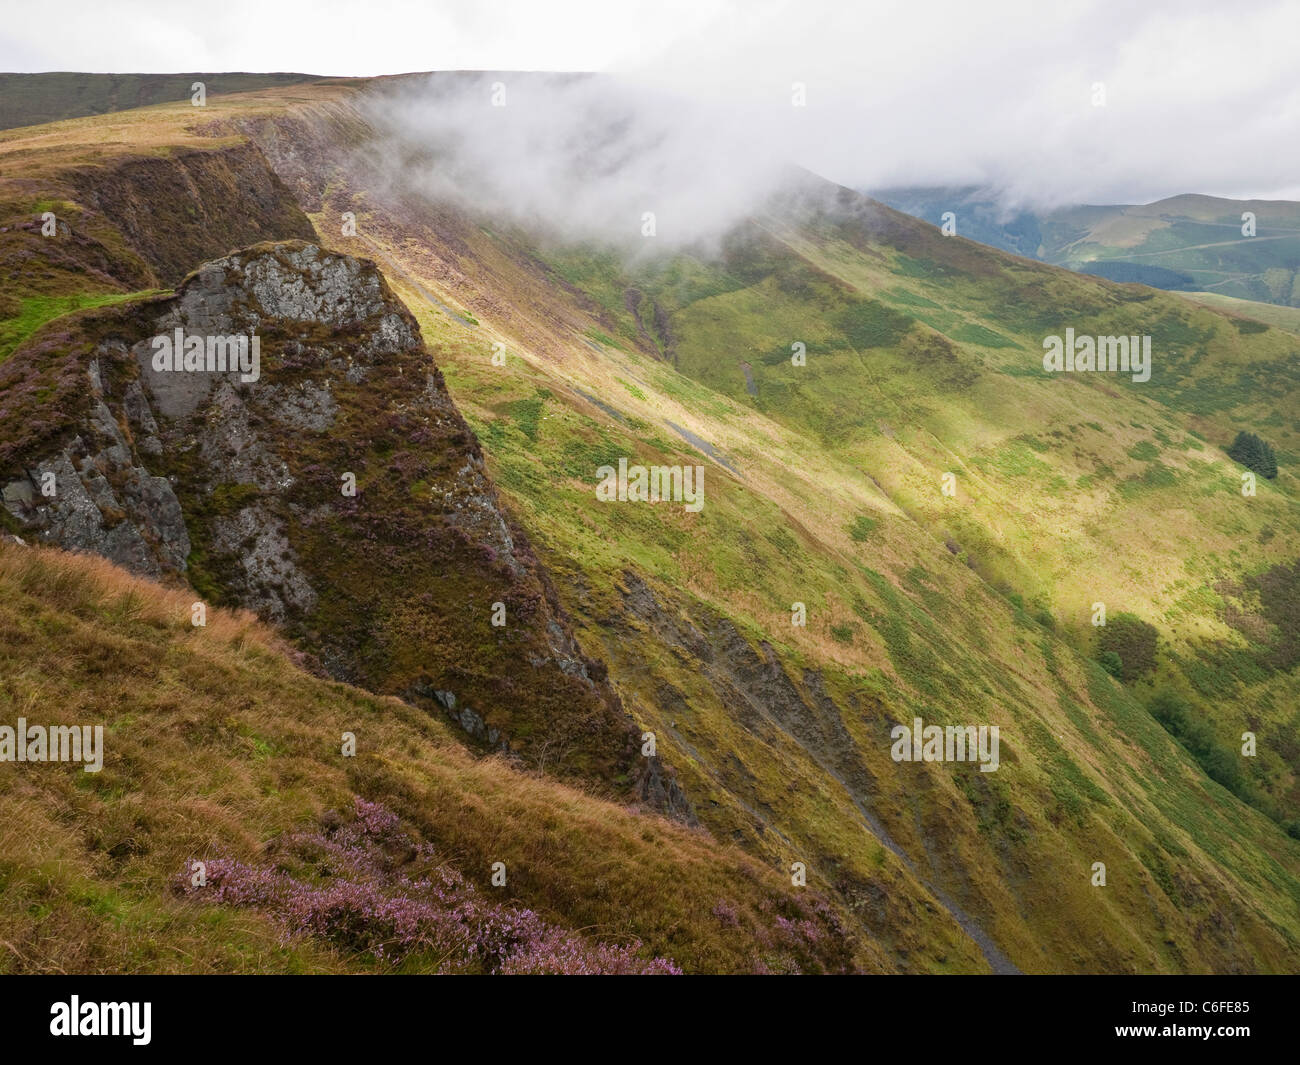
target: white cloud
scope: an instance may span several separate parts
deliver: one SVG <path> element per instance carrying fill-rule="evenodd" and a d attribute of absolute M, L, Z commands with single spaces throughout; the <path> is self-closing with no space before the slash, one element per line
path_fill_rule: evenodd
<path fill-rule="evenodd" d="M 1133 202 L 1189 191 L 1241 196 L 1300 196 L 1300 84 L 1292 51 L 1300 37 L 1300 4 L 1245 0 L 1230 8 L 1197 0 L 1094 0 L 1052 5 L 1011 0 L 896 0 L 852 5 L 826 0 L 662 0 L 616 4 L 603 0 L 540 3 L 466 0 L 431 7 L 415 0 L 232 2 L 200 6 L 123 0 L 26 6 L 7 14 L 0 36 L 0 67 L 137 71 L 298 70 L 323 73 L 372 74 L 437 69 L 617 70 L 632 84 L 656 89 L 676 101 L 665 110 L 653 104 L 644 133 L 666 125 L 670 154 L 647 170 L 680 175 L 693 154 L 702 210 L 727 193 L 724 153 L 758 168 L 785 157 L 849 185 L 994 183 L 1031 202 Z M 807 83 L 808 107 L 790 107 L 791 82 Z M 507 155 L 528 142 L 517 127 L 501 149 Z M 546 158 L 548 182 L 561 180 L 562 160 Z M 1106 107 L 1091 105 L 1093 82 L 1106 86 Z M 572 116 L 550 115 L 541 129 L 572 125 Z"/>

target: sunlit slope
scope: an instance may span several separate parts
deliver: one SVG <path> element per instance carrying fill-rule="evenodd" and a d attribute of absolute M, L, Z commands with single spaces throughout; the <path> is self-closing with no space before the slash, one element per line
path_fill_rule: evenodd
<path fill-rule="evenodd" d="M 1094 604 L 1137 614 L 1159 628 L 1166 643 L 1159 681 L 1177 688 L 1214 722 L 1226 747 L 1245 729 L 1267 731 L 1269 750 L 1242 767 L 1267 809 L 1284 822 L 1297 817 L 1294 658 L 1286 647 L 1285 617 L 1263 608 L 1249 587 L 1265 573 L 1290 585 L 1298 538 L 1294 471 L 1300 357 L 1295 336 L 1254 321 L 1197 310 L 1171 295 L 1093 281 L 950 238 L 865 201 L 801 201 L 737 234 L 721 266 L 676 262 L 632 279 L 646 299 L 668 309 L 662 358 L 737 404 L 813 436 L 817 450 L 863 472 L 889 499 L 999 590 L 1060 627 L 1085 655 L 1093 643 Z M 1150 381 L 1119 373 L 1045 373 L 1042 340 L 1070 328 L 1082 336 L 1149 335 L 1154 346 Z M 1283 457 L 1277 481 L 1258 478 L 1254 496 L 1242 496 L 1242 469 L 1221 451 L 1242 428 L 1267 436 Z M 576 260 L 576 270 L 599 276 L 589 261 Z M 793 364 L 796 349 L 806 349 L 806 366 Z M 942 492 L 946 473 L 953 474 L 951 497 Z"/>
<path fill-rule="evenodd" d="M 572 582 L 570 606 L 589 620 L 583 639 L 600 638 L 625 699 L 666 741 L 703 818 L 786 860 L 808 856 L 873 918 L 866 901 L 894 864 L 866 817 L 875 816 L 927 877 L 990 927 L 991 935 L 1026 967 L 1195 967 L 1200 946 L 1174 960 L 1143 944 L 1150 932 L 1130 930 L 1092 895 L 1083 874 L 1095 833 L 1152 876 L 1170 873 L 1160 849 L 1134 838 L 1138 822 L 1225 816 L 1218 829 L 1193 830 L 1198 842 L 1225 833 L 1244 815 L 1281 855 L 1295 846 L 1256 814 L 1212 812 L 1231 799 L 1189 767 L 1160 728 L 1094 665 L 1078 661 L 1026 612 L 1006 601 L 885 501 L 857 471 L 825 455 L 819 441 L 744 413 L 715 393 L 697 391 L 665 367 L 638 355 L 608 351 L 603 367 L 576 353 L 559 373 L 503 373 L 488 362 L 489 348 L 464 341 L 435 349 L 452 389 L 483 440 L 499 482 L 549 549 L 551 565 Z M 915 713 L 929 721 L 1002 723 L 1007 747 L 1027 757 L 993 777 L 969 767 L 899 766 L 889 760 L 888 728 Z M 594 468 L 625 454 L 644 462 L 706 464 L 708 504 L 698 517 L 672 507 L 605 506 L 593 502 Z M 1103 952 L 1028 945 L 1048 928 L 1071 944 L 1070 924 L 1094 919 Z M 741 472 L 741 480 L 673 440 L 668 421 L 712 442 Z M 1210 791 L 1175 812 L 1168 799 L 1194 778 Z M 1276 912 L 1281 925 L 1292 925 L 1295 902 L 1289 887 Z M 791 626 L 790 606 L 799 601 L 810 610 L 807 630 Z M 615 418 L 564 387 L 571 382 L 621 415 Z M 1236 868 L 1241 860 L 1221 851 L 1206 868 Z M 988 851 L 1008 846 L 1015 857 L 1002 866 Z M 426 330 L 447 319 L 425 304 Z M 1020 926 L 1022 909 L 1034 913 L 1032 930 Z M 1133 823 L 1119 811 L 1145 808 Z M 1192 853 L 1177 844 L 1178 866 Z M 1170 762 L 1158 770 L 1149 751 Z"/>
<path fill-rule="evenodd" d="M 417 315 L 456 400 L 481 438 L 496 478 L 542 547 L 586 641 L 600 640 L 622 696 L 670 752 L 705 822 L 780 862 L 803 860 L 853 902 L 867 927 L 892 928 L 900 947 L 947 966 L 955 957 L 934 945 L 935 914 L 901 913 L 890 880 L 919 878 L 942 911 L 1024 968 L 1168 970 L 1296 966 L 1296 843 L 1210 780 L 1128 693 L 1073 648 L 1067 617 L 1050 626 L 1009 580 L 1030 569 L 970 502 L 966 464 L 1008 445 L 1023 429 L 992 420 L 1017 408 L 1002 388 L 982 436 L 942 442 L 955 426 L 973 433 L 971 391 L 987 372 L 988 349 L 943 348 L 924 378 L 898 352 L 825 349 L 826 320 L 837 313 L 871 339 L 871 315 L 895 313 L 906 345 L 935 345 L 934 334 L 901 316 L 918 278 L 890 274 L 902 297 L 885 304 L 865 277 L 891 261 L 805 230 L 806 249 L 770 235 L 749 275 L 696 260 L 633 273 L 616 256 L 537 249 L 508 227 L 476 223 L 442 204 L 394 209 L 323 180 L 317 229 L 339 233 L 342 210 L 360 210 L 354 247 L 375 254 Z M 1007 763 L 994 775 L 967 765 L 900 765 L 889 758 L 889 726 L 917 715 L 936 721 L 1002 724 Z M 595 499 L 596 468 L 624 456 L 643 463 L 705 465 L 708 503 L 698 516 L 673 505 L 605 505 Z M 668 307 L 668 341 L 627 308 L 627 287 Z M 1114 288 L 1045 268 L 1035 284 L 1085 287 L 1101 310 Z M 960 320 L 993 329 L 992 295 L 976 289 Z M 1126 870 L 1103 891 L 1088 883 L 1092 861 Z M 947 547 L 935 514 L 957 519 L 969 543 Z M 1024 487 L 994 470 L 983 479 L 1026 506 Z M 808 382 L 789 377 L 784 402 L 764 405 L 767 385 L 805 370 Z M 862 270 L 861 287 L 830 269 L 833 256 Z M 941 473 L 957 469 L 958 498 L 941 497 Z M 808 366 L 788 366 L 789 344 L 807 344 Z M 832 416 L 804 388 L 840 397 Z M 914 376 L 870 372 L 880 356 Z M 807 605 L 807 628 L 790 624 L 794 602 Z M 1239 913 L 1227 938 L 1213 930 L 1228 911 Z M 748 361 L 760 396 L 748 394 L 741 361 Z M 669 303 L 670 293 L 703 290 L 702 298 Z M 506 365 L 492 364 L 493 344 L 506 346 Z M 981 561 L 972 545 L 994 546 Z"/>
<path fill-rule="evenodd" d="M 1296 555 L 1296 392 L 1300 367 L 1295 336 L 1253 321 L 1193 309 L 1173 296 L 1093 281 L 953 239 L 873 204 L 840 200 L 797 202 L 735 236 L 721 265 L 678 260 L 629 278 L 667 324 L 658 354 L 729 400 L 812 434 L 818 453 L 839 455 L 993 585 L 1065 629 L 1076 647 L 1088 654 L 1095 603 L 1136 614 L 1160 628 L 1167 647 L 1160 680 L 1177 688 L 1217 725 L 1220 743 L 1233 746 L 1245 727 L 1270 733 L 1269 750 L 1242 766 L 1262 805 L 1283 822 L 1296 818 L 1295 676 L 1283 617 L 1262 608 L 1250 585 L 1264 574 L 1275 580 Z M 1152 335 L 1152 380 L 1139 382 L 1121 373 L 1044 373 L 1042 339 L 1070 329 L 1081 335 Z M 1283 457 L 1278 481 L 1258 480 L 1254 497 L 1243 497 L 1242 469 L 1221 452 L 1241 428 L 1265 434 Z M 561 272 L 584 281 L 631 346 L 638 327 L 610 296 L 612 259 L 560 256 Z M 944 497 L 943 473 L 953 473 L 955 495 Z M 807 351 L 807 365 L 792 364 L 797 346 Z"/>

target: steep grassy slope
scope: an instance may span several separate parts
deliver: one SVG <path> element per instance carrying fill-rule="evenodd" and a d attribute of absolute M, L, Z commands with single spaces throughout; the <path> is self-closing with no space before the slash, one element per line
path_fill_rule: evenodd
<path fill-rule="evenodd" d="M 1172 297 L 1106 286 L 982 251 L 880 211 L 827 201 L 794 208 L 736 236 L 721 263 L 673 262 L 620 279 L 617 258 L 561 253 L 552 260 L 562 278 L 586 285 L 599 319 L 590 330 L 667 361 L 714 391 L 712 407 L 673 389 L 692 411 L 663 421 L 690 427 L 734 457 L 725 430 L 701 427 L 698 415 L 757 410 L 813 437 L 782 465 L 800 469 L 825 452 L 872 474 L 866 495 L 837 524 L 867 541 L 880 499 L 867 502 L 876 488 L 1001 591 L 1062 628 L 1081 652 L 1091 653 L 1093 603 L 1139 614 L 1160 627 L 1170 646 L 1161 681 L 1179 688 L 1219 727 L 1218 744 L 1233 748 L 1242 729 L 1265 726 L 1273 738 L 1240 788 L 1282 822 L 1296 818 L 1293 672 L 1258 666 L 1285 645 L 1285 617 L 1229 585 L 1283 572 L 1295 553 L 1294 474 L 1287 472 L 1245 499 L 1236 466 L 1219 453 L 1241 427 L 1256 427 L 1290 456 L 1296 454 L 1295 338 L 1252 322 L 1193 312 Z M 1152 381 L 1139 383 L 1114 375 L 1046 375 L 1040 366 L 1041 339 L 1068 326 L 1082 333 L 1149 332 L 1156 346 Z M 621 297 L 633 289 L 666 325 L 666 342 L 649 337 Z M 633 369 L 593 393 L 618 406 L 646 383 L 646 372 Z M 960 486 L 956 500 L 941 493 L 941 474 L 956 472 Z M 807 367 L 791 366 L 790 347 L 799 341 L 811 352 Z M 1217 498 L 1216 505 L 1188 508 L 1187 498 Z"/>
<path fill-rule="evenodd" d="M 1300 308 L 1283 306 L 1206 292 L 1187 292 L 1179 294 L 1184 298 L 1228 313 L 1234 316 L 1253 319 L 1293 334 L 1300 335 Z"/>
<path fill-rule="evenodd" d="M 1295 336 L 1250 321 L 1194 312 L 1172 297 L 1076 279 L 906 225 L 863 203 L 837 204 L 828 198 L 799 205 L 737 237 L 720 269 L 696 264 L 693 290 L 679 281 L 680 266 L 628 281 L 668 313 L 664 358 L 730 400 L 813 434 L 819 446 L 870 472 L 878 487 L 997 588 L 1069 632 L 1079 650 L 1088 651 L 1092 603 L 1138 613 L 1157 624 L 1172 642 L 1167 682 L 1191 686 L 1222 729 L 1221 743 L 1265 720 L 1275 738 L 1270 757 L 1255 764 L 1254 782 L 1278 802 L 1266 805 L 1284 821 L 1296 817 L 1292 660 L 1280 671 L 1257 665 L 1287 643 L 1284 615 L 1246 606 L 1258 625 L 1231 624 L 1241 607 L 1227 584 L 1289 566 L 1295 552 L 1295 477 L 1289 472 L 1244 499 L 1237 467 L 1220 453 L 1240 428 L 1254 427 L 1277 441 L 1289 459 L 1296 453 L 1297 364 Z M 1111 374 L 1049 375 L 1041 369 L 1042 338 L 1068 328 L 1083 334 L 1137 333 L 1153 336 L 1155 365 L 1149 383 Z M 1239 683 L 1230 708 L 1219 701 L 1233 681 L 1206 672 L 1225 665 Z M 792 366 L 788 349 L 798 340 L 811 352 L 807 367 Z M 956 473 L 958 496 L 949 500 L 940 491 L 943 472 Z M 607 267 L 583 262 L 567 276 L 609 275 Z M 636 325 L 624 311 L 621 333 L 630 338 Z M 1189 509 L 1188 497 L 1215 502 Z"/>
<path fill-rule="evenodd" d="M 1294 336 L 1258 323 L 1192 311 L 1173 296 L 1088 283 L 1005 258 L 963 263 L 968 250 L 927 230 L 911 244 L 899 240 L 893 288 L 881 298 L 895 312 L 920 320 L 895 347 L 904 359 L 890 363 L 885 385 L 869 384 L 917 434 L 906 430 L 887 441 L 868 430 L 849 447 L 907 509 L 966 548 L 971 562 L 993 585 L 1054 613 L 1082 651 L 1091 643 L 1089 612 L 1094 601 L 1137 613 L 1159 627 L 1170 645 L 1157 682 L 1178 687 L 1219 727 L 1221 744 L 1236 748 L 1242 729 L 1269 731 L 1271 751 L 1238 766 L 1267 796 L 1262 804 L 1283 821 L 1296 817 L 1295 681 L 1285 613 L 1242 602 L 1240 583 L 1283 574 L 1295 556 L 1297 515 L 1294 471 L 1243 497 L 1239 468 L 1220 452 L 1242 428 L 1256 428 L 1292 457 L 1296 452 L 1299 360 Z M 1062 333 L 1067 326 L 1084 335 L 1149 334 L 1154 344 L 1152 379 L 1140 384 L 1121 374 L 1046 375 L 1039 366 L 1042 336 Z M 887 461 L 898 442 L 933 467 L 960 461 L 958 508 Z M 833 241 L 795 242 L 801 253 L 857 286 L 884 286 L 887 277 L 839 265 L 844 246 Z M 908 352 L 928 325 L 944 335 L 926 343 L 947 357 L 936 367 Z M 959 396 L 943 384 L 964 364 Z M 928 397 L 945 395 L 941 411 Z"/>
<path fill-rule="evenodd" d="M 880 911 L 883 883 L 905 871 L 883 840 L 891 840 L 921 868 L 920 876 L 984 925 L 1023 968 L 1144 969 L 1223 966 L 1211 930 L 1230 898 L 1209 885 L 1251 858 L 1231 852 L 1239 817 L 1252 826 L 1252 840 L 1270 853 L 1247 893 L 1278 876 L 1273 928 L 1295 928 L 1294 849 L 1273 826 L 1247 811 L 1212 812 L 1229 798 L 1201 776 L 1136 702 L 1016 603 L 1003 598 L 825 448 L 823 438 L 782 428 L 634 353 L 607 352 L 603 365 L 575 353 L 559 373 L 493 370 L 478 344 L 438 348 L 451 387 L 483 438 L 498 477 L 569 582 L 570 603 L 604 645 L 625 700 L 671 739 L 674 760 L 705 821 L 776 855 L 807 855 L 856 906 L 864 921 L 897 924 L 901 916 Z M 708 504 L 695 530 L 676 508 L 597 507 L 590 503 L 595 466 L 625 454 L 647 464 L 704 461 L 672 439 L 669 421 L 715 443 L 742 471 L 744 484 L 708 463 Z M 1018 761 L 991 779 L 966 766 L 933 772 L 888 761 L 888 730 L 916 713 L 928 720 L 998 722 Z M 1081 872 L 1100 853 L 1151 883 L 1115 910 L 1097 907 Z M 1197 900 L 1208 909 L 1189 941 L 1152 951 L 1154 927 L 1164 934 L 1187 917 Z M 1295 931 L 1287 931 L 1273 963 L 1289 968 Z M 791 627 L 790 605 L 807 603 L 809 628 Z M 445 317 L 429 308 L 426 329 Z M 1163 825 L 1148 838 L 1138 824 Z M 595 395 L 616 417 L 584 399 Z"/>
<path fill-rule="evenodd" d="M 387 185 L 365 164 L 365 124 L 333 88 L 316 107 L 257 99 L 209 128 L 219 143 L 247 133 L 333 246 L 375 259 L 411 309 L 503 492 L 544 560 L 584 646 L 603 659 L 625 708 L 656 736 L 708 828 L 782 871 L 800 860 L 894 967 L 908 970 L 1193 971 L 1295 970 L 1300 939 L 1300 847 L 1278 827 L 1295 810 L 1295 674 L 1271 611 L 1277 579 L 1263 577 L 1295 556 L 1293 339 L 1161 296 L 997 255 L 813 180 L 739 229 L 717 255 L 628 261 L 593 248 L 543 248 L 532 235 Z M 1150 682 L 1121 686 L 1098 666 L 1090 605 L 1098 599 L 1160 627 L 1159 682 L 1189 702 L 1229 750 L 1246 724 L 1260 732 L 1260 756 L 1243 768 L 1250 807 L 1206 775 L 1204 751 L 1180 745 L 1143 706 Z M 1151 382 L 1043 375 L 1041 338 L 1068 326 L 1083 332 L 1150 331 L 1157 342 Z M 697 515 L 674 505 L 603 504 L 595 498 L 596 467 L 619 460 L 705 466 L 706 507 Z M 890 756 L 890 727 L 918 716 L 935 723 L 1001 725 L 1003 766 L 994 774 L 967 763 L 896 763 Z M 1244 500 L 1237 467 L 1217 452 L 1241 422 L 1277 444 L 1285 473 Z M 357 236 L 341 236 L 342 211 L 357 214 Z M 1108 866 L 1107 887 L 1091 885 L 1095 861 Z M 807 346 L 807 366 L 789 363 L 793 343 Z M 942 473 L 956 473 L 956 497 L 941 493 Z M 808 625 L 792 625 L 792 603 L 806 605 Z"/>
<path fill-rule="evenodd" d="M 653 957 L 670 958 L 686 971 L 835 970 L 858 965 L 877 972 L 887 964 L 871 944 L 844 936 L 833 908 L 753 859 L 704 835 L 558 785 L 497 758 L 475 759 L 446 727 L 420 709 L 305 673 L 281 638 L 246 614 L 212 610 L 203 629 L 191 626 L 191 594 L 144 581 L 99 560 L 0 543 L 0 723 L 103 725 L 103 769 L 89 774 L 76 764 L 0 764 L 0 972 L 265 972 L 482 971 L 486 962 L 424 935 L 447 926 L 426 919 L 413 937 L 402 922 L 414 912 L 410 905 L 394 914 L 369 906 L 368 890 L 419 899 L 415 879 L 432 877 L 448 910 L 460 906 L 466 938 L 501 956 L 528 941 L 535 914 L 568 937 L 569 950 L 533 959 L 542 971 L 564 971 L 578 960 L 603 970 L 625 966 L 624 947 L 643 965 Z M 387 851 L 380 874 L 360 881 L 349 873 L 347 840 L 356 798 L 377 802 L 400 817 L 400 826 L 379 825 Z M 278 868 L 308 884 L 291 899 L 312 931 L 287 930 L 253 890 Z M 228 876 L 222 901 L 218 871 L 231 861 L 262 872 L 235 891 Z M 206 862 L 210 878 L 205 888 L 190 889 L 194 860 Z M 356 735 L 355 757 L 340 754 L 345 731 Z M 495 862 L 505 864 L 505 886 L 490 883 Z"/>
<path fill-rule="evenodd" d="M 1173 300 L 999 257 L 816 183 L 734 236 L 724 258 L 626 261 L 590 248 L 540 251 L 525 232 L 371 184 L 354 157 L 331 155 L 330 118 L 280 155 L 263 128 L 248 127 L 324 232 L 338 232 L 343 210 L 358 213 L 356 247 L 376 256 L 415 311 L 498 479 L 540 544 L 587 639 L 601 640 L 625 703 L 667 743 L 705 822 L 772 856 L 800 857 L 853 905 L 860 919 L 925 967 L 968 966 L 971 943 L 997 968 L 1004 953 L 1026 969 L 1158 969 L 1295 968 L 1297 848 L 1278 827 L 1225 792 L 1092 657 L 1091 602 L 1169 622 L 1200 603 L 1189 637 L 1235 638 L 1216 611 L 1182 586 L 1188 543 L 1207 542 L 1201 565 L 1211 571 L 1236 522 L 1289 528 L 1294 516 L 1279 483 L 1236 510 L 1238 471 L 1193 434 L 1227 437 L 1236 416 L 1207 385 L 1229 365 L 1286 365 L 1287 338 L 1249 332 Z M 1119 315 L 1197 341 L 1184 367 L 1127 401 L 1112 382 L 1051 380 L 1041 373 L 1041 336 L 1072 323 L 1081 331 Z M 917 714 L 931 721 L 1000 723 L 1015 762 L 992 776 L 968 766 L 901 766 L 889 759 L 889 725 Z M 645 463 L 704 463 L 709 501 L 699 516 L 671 506 L 605 506 L 594 500 L 595 468 L 623 456 Z M 1285 809 L 1296 766 L 1286 739 L 1294 677 L 1284 669 L 1246 695 L 1266 711 L 1267 768 L 1251 778 Z M 1140 534 L 1169 524 L 1159 469 L 1172 461 L 1195 470 L 1223 495 L 1224 513 L 1186 513 L 1182 540 Z M 933 946 L 943 922 L 900 905 L 896 885 L 918 884 L 968 937 L 961 957 Z M 1243 705 L 1189 693 L 1229 743 Z M 1125 870 L 1120 893 L 1090 888 L 1087 870 L 1098 859 Z M 941 495 L 942 472 L 958 472 L 958 498 Z M 789 365 L 793 342 L 807 344 L 809 365 Z M 808 627 L 791 626 L 793 602 L 808 605 Z M 1283 535 L 1263 558 L 1289 559 Z M 509 350 L 505 367 L 490 362 L 496 342 Z M 1165 656 L 1170 684 L 1189 676 Z M 1134 561 L 1117 572 L 1117 543 Z M 1234 573 L 1261 560 L 1237 556 Z"/>

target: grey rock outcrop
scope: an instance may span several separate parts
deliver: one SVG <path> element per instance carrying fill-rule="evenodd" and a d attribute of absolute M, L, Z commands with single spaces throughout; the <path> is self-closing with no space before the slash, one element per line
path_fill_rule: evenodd
<path fill-rule="evenodd" d="M 694 813 L 669 773 L 636 757 L 634 729 L 601 664 L 584 656 L 543 565 L 500 502 L 477 441 L 456 408 L 410 314 L 373 264 L 299 241 L 256 246 L 206 264 L 186 278 L 175 294 L 99 313 L 39 357 L 85 371 L 87 394 L 65 400 L 66 430 L 19 454 L 0 486 L 2 505 L 35 539 L 104 556 L 144 576 L 189 582 L 204 598 L 253 610 L 299 640 L 331 675 L 442 712 L 477 742 L 549 768 L 583 756 L 626 781 L 644 803 L 691 822 Z M 498 606 L 508 613 L 508 625 L 488 621 Z M 11 371 L 13 395 L 26 385 Z"/>
<path fill-rule="evenodd" d="M 11 481 L 2 489 L 5 509 L 44 540 L 71 549 L 95 553 L 148 577 L 183 570 L 191 547 L 180 503 L 167 478 L 151 474 L 106 402 L 98 359 L 88 369 L 87 385 L 92 394 L 90 413 L 82 432 L 57 451 L 30 465 L 23 479 Z"/>

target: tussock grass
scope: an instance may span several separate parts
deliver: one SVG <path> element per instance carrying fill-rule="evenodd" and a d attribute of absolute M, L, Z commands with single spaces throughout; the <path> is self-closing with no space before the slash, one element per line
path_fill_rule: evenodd
<path fill-rule="evenodd" d="M 776 871 L 708 836 L 520 770 L 499 757 L 475 758 L 437 720 L 395 699 L 381 698 L 305 673 L 281 639 L 246 612 L 210 608 L 204 628 L 191 626 L 192 592 L 145 582 L 95 558 L 3 544 L 0 553 L 0 722 L 103 724 L 105 767 L 93 775 L 71 764 L 0 764 L 0 970 L 8 972 L 280 972 L 366 970 L 375 963 L 304 940 L 285 940 L 268 918 L 180 899 L 170 886 L 191 859 L 232 858 L 249 864 L 270 861 L 264 848 L 280 834 L 313 826 L 328 809 L 350 810 L 354 794 L 383 803 L 483 892 L 606 943 L 641 942 L 647 955 L 668 956 L 689 971 L 744 971 L 792 964 L 768 934 L 780 917 L 815 920 L 826 937 L 802 965 L 888 967 L 870 944 L 831 934 L 810 893 L 797 897 Z M 507 887 L 490 887 L 490 866 L 497 860 L 508 866 Z M 357 736 L 356 758 L 339 753 L 345 730 Z"/>

